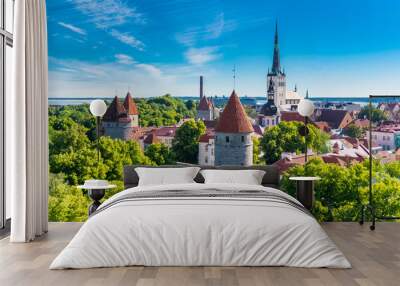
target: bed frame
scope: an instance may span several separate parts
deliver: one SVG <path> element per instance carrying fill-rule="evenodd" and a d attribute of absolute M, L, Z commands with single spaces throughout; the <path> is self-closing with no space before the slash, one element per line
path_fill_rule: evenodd
<path fill-rule="evenodd" d="M 251 169 L 262 170 L 266 172 L 263 178 L 262 183 L 263 186 L 276 188 L 279 189 L 280 175 L 277 167 L 270 165 L 262 165 L 258 166 L 251 166 L 247 167 L 241 166 L 220 166 L 216 167 L 210 166 L 198 166 L 202 169 L 208 169 L 231 170 L 253 170 Z M 157 168 L 179 168 L 191 166 L 195 165 L 175 165 L 153 166 L 133 165 L 129 165 L 124 167 L 124 185 L 125 189 L 134 187 L 138 186 L 139 178 L 135 170 L 136 167 Z M 199 172 L 195 179 L 196 183 L 204 183 L 204 179 Z"/>

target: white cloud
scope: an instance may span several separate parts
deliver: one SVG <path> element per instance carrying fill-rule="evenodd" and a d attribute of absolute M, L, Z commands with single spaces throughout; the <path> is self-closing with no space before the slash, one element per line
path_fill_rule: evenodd
<path fill-rule="evenodd" d="M 87 34 L 85 30 L 82 29 L 71 24 L 66 23 L 62 22 L 58 22 L 59 25 L 73 32 L 77 33 L 81 35 L 85 35 Z"/>
<path fill-rule="evenodd" d="M 180 83 L 176 83 L 176 77 L 164 74 L 161 69 L 151 64 L 134 64 L 130 66 L 122 66 L 120 64 L 111 62 L 102 64 L 95 64 L 74 60 L 61 60 L 50 58 L 53 67 L 49 72 L 49 97 L 112 97 L 117 92 L 120 96 L 124 95 L 130 86 L 133 91 L 133 95 L 142 97 L 159 96 L 167 93 L 182 94 L 176 91 L 184 88 L 187 84 L 186 82 Z"/>
<path fill-rule="evenodd" d="M 202 65 L 215 60 L 221 57 L 221 54 L 218 53 L 218 47 L 205 47 L 201 48 L 190 48 L 185 54 L 185 56 L 189 63 L 196 65 Z"/>
<path fill-rule="evenodd" d="M 182 44 L 186 46 L 192 46 L 196 43 L 198 36 L 198 32 L 197 28 L 190 28 L 185 31 L 186 32 L 178 33 L 175 36 L 175 37 L 178 43 Z"/>
<path fill-rule="evenodd" d="M 141 51 L 143 51 L 145 46 L 144 43 L 137 39 L 132 35 L 128 33 L 122 33 L 114 29 L 112 29 L 110 33 L 110 35 L 123 43 L 124 43 Z"/>
<path fill-rule="evenodd" d="M 202 74 L 212 78 L 219 79 L 214 82 L 219 85 L 222 80 L 216 76 L 215 72 L 207 67 L 183 65 L 163 65 L 152 63 L 140 63 L 129 65 L 122 65 L 116 62 L 109 62 L 100 64 L 71 59 L 58 59 L 50 56 L 51 69 L 49 71 L 49 97 L 110 97 L 114 96 L 116 92 L 121 96 L 125 95 L 128 88 L 132 88 L 134 96 L 143 97 L 151 97 L 163 95 L 169 93 L 175 96 L 190 96 L 197 95 L 198 91 L 198 75 Z M 211 79 L 208 86 L 211 95 Z"/>
<path fill-rule="evenodd" d="M 225 23 L 224 17 L 224 13 L 221 13 L 217 15 L 215 21 L 206 27 L 206 32 L 205 38 L 209 39 L 213 39 L 218 38 L 220 37 L 224 29 Z"/>
<path fill-rule="evenodd" d="M 116 58 L 118 63 L 127 65 L 131 65 L 135 63 L 135 61 L 131 56 L 123 54 L 116 54 L 115 57 Z"/>
<path fill-rule="evenodd" d="M 150 75 L 154 77 L 161 77 L 162 75 L 162 73 L 160 69 L 155 66 L 150 64 L 146 64 L 142 63 L 143 64 L 137 64 L 136 67 L 137 67 L 144 70 L 145 71 Z"/>
<path fill-rule="evenodd" d="M 144 24 L 146 21 L 144 17 L 141 13 L 137 12 L 136 8 L 128 6 L 125 1 L 117 0 L 69 0 L 73 2 L 78 10 L 87 16 L 91 19 L 89 21 L 94 23 L 98 28 L 105 29 L 122 25 L 132 20 L 136 23 L 140 24 Z"/>
<path fill-rule="evenodd" d="M 236 27 L 236 22 L 232 20 L 225 20 L 224 13 L 220 13 L 216 15 L 216 16 L 213 22 L 207 25 L 203 26 L 199 26 L 191 27 L 187 28 L 184 32 L 176 33 L 175 37 L 178 42 L 186 46 L 194 46 L 198 42 L 204 40 L 210 40 L 219 38 L 223 33 L 233 31 Z"/>

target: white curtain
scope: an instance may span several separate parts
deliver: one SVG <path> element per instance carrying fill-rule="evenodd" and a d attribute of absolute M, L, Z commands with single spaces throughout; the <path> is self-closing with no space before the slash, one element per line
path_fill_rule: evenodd
<path fill-rule="evenodd" d="M 13 92 L 11 98 L 6 98 L 6 187 L 11 189 L 11 231 L 10 242 L 26 242 L 30 241 L 46 232 L 48 228 L 48 128 L 47 106 L 48 90 L 48 66 L 46 13 L 45 0 L 16 0 L 15 5 L 15 28 L 14 47 Z"/>

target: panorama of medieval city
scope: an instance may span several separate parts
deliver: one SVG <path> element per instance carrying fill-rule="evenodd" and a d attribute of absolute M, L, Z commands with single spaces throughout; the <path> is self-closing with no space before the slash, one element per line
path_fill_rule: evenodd
<path fill-rule="evenodd" d="M 292 88 L 287 86 L 286 81 L 287 76 L 280 59 L 278 26 L 276 23 L 273 44 L 273 59 L 265 78 L 265 101 L 249 97 L 243 97 L 233 89 L 227 97 L 206 97 L 205 92 L 207 79 L 199 74 L 199 83 L 196 120 L 204 123 L 206 130 L 199 138 L 198 151 L 198 164 L 211 166 L 228 165 L 236 165 L 249 166 L 255 164 L 258 159 L 265 157 L 261 150 L 254 152 L 255 140 L 259 140 L 274 127 L 283 122 L 295 122 L 303 124 L 305 119 L 298 111 L 298 104 L 303 99 L 312 100 L 315 109 L 308 123 L 328 137 L 325 148 L 308 148 L 307 153 L 310 158 L 321 158 L 324 162 L 346 166 L 367 160 L 370 152 L 383 163 L 400 160 L 400 125 L 398 121 L 400 106 L 393 98 L 374 104 L 372 118 L 373 122 L 370 126 L 368 101 L 357 103 L 347 101 L 329 101 L 329 99 L 312 98 L 307 91 L 301 95 L 296 86 Z M 141 115 L 135 103 L 134 95 L 129 91 L 124 98 L 114 97 L 102 120 L 102 131 L 105 136 L 138 142 L 143 150 L 152 144 L 161 143 L 171 148 L 178 128 L 192 118 L 183 118 L 176 124 L 168 126 L 140 126 L 139 119 Z M 295 165 L 304 165 L 306 160 L 304 152 L 280 152 L 278 157 L 266 159 L 266 163 L 276 164 L 282 173 Z M 372 127 L 372 146 L 369 146 L 369 127 Z"/>

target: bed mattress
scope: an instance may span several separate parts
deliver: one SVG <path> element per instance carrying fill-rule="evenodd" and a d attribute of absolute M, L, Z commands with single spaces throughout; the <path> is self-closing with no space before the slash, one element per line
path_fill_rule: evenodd
<path fill-rule="evenodd" d="M 51 264 L 50 269 L 110 267 L 139 265 L 150 266 L 276 266 L 311 267 L 350 268 L 350 263 L 313 217 L 297 200 L 279 190 L 260 186 L 232 184 L 193 184 L 135 187 L 121 192 L 104 202 L 99 208 L 85 223 L 72 240 Z"/>

